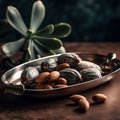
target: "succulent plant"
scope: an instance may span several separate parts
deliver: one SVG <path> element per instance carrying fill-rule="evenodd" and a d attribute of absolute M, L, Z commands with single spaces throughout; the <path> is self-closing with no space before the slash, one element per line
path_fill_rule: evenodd
<path fill-rule="evenodd" d="M 39 57 L 60 53 L 65 53 L 65 49 L 61 40 L 59 39 L 62 38 L 67 37 L 71 32 L 71 27 L 69 24 L 65 23 L 60 23 L 53 25 L 54 24 L 50 24 L 39 30 L 38 29 L 42 22 L 45 16 L 45 7 L 43 3 L 39 0 L 38 0 L 33 3 L 31 17 L 30 23 L 30 27 L 28 29 L 24 22 L 19 12 L 16 8 L 12 6 L 8 6 L 7 10 L 6 11 L 6 17 L 9 24 L 22 35 L 22 38 L 18 40 L 12 42 L 6 43 L 2 46 L 2 50 L 5 54 L 6 56 L 10 57 L 14 55 L 19 51 L 24 51 L 24 61 L 27 61 L 35 59 Z"/>

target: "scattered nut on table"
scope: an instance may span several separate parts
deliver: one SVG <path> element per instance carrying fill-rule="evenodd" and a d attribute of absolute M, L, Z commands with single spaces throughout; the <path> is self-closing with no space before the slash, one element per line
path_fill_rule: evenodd
<path fill-rule="evenodd" d="M 95 103 L 103 103 L 107 100 L 107 96 L 103 94 L 99 93 L 95 95 L 92 97 L 92 98 Z"/>
<path fill-rule="evenodd" d="M 86 112 L 89 108 L 90 106 L 88 101 L 84 99 L 80 99 L 78 102 L 79 108 L 81 111 Z"/>
<path fill-rule="evenodd" d="M 86 112 L 89 108 L 90 106 L 88 101 L 84 96 L 77 94 L 73 94 L 75 95 L 70 96 L 70 100 L 71 100 L 76 104 L 79 106 L 79 110 L 83 112 Z"/>
<path fill-rule="evenodd" d="M 78 94 L 72 94 L 74 95 L 70 96 L 70 101 L 71 99 L 74 103 L 78 104 L 78 101 L 81 99 L 85 99 L 85 100 L 87 99 L 83 96 Z"/>
<path fill-rule="evenodd" d="M 79 110 L 83 112 L 85 112 L 90 108 L 90 104 L 88 100 L 86 99 L 87 98 L 79 94 L 74 94 L 69 97 L 71 101 L 72 101 L 79 106 Z M 103 94 L 99 93 L 98 93 L 93 96 L 92 97 L 93 101 L 96 103 L 103 103 L 107 100 L 107 96 Z"/>

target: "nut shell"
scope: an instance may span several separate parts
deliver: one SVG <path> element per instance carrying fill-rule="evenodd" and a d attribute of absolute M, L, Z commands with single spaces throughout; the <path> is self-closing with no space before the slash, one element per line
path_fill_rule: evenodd
<path fill-rule="evenodd" d="M 54 70 L 57 66 L 57 63 L 55 59 L 51 58 L 49 59 L 48 59 L 42 62 L 41 65 L 41 71 L 44 72 L 49 71 L 50 72 Z"/>
<path fill-rule="evenodd" d="M 21 76 L 21 80 L 22 84 L 26 85 L 27 86 L 31 84 L 39 75 L 39 71 L 34 67 L 26 67 L 22 73 Z"/>
<path fill-rule="evenodd" d="M 83 61 L 83 60 L 79 63 L 78 63 L 75 69 L 79 71 L 83 70 L 84 69 L 91 68 L 95 68 L 99 70 L 101 72 L 102 71 L 99 65 L 96 64 L 92 62 L 88 61 Z"/>
<path fill-rule="evenodd" d="M 94 68 L 86 68 L 88 69 L 84 69 L 80 71 L 80 73 L 82 77 L 83 81 L 87 81 L 95 79 L 100 78 L 102 77 L 101 73 L 98 69 Z"/>
<path fill-rule="evenodd" d="M 66 79 L 67 80 L 67 84 L 70 85 L 76 84 L 77 83 L 82 82 L 81 74 L 76 70 L 71 68 L 67 68 L 65 69 L 60 71 L 60 77 L 62 77 Z"/>
<path fill-rule="evenodd" d="M 65 53 L 61 55 L 58 57 L 58 62 L 59 64 L 63 63 L 67 63 L 71 66 L 70 67 L 76 66 L 81 60 L 81 58 L 76 54 L 72 53 L 72 54 Z"/>

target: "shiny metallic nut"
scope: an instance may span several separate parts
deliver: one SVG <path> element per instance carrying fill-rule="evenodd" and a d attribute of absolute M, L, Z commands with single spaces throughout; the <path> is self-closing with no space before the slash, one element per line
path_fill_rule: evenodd
<path fill-rule="evenodd" d="M 57 67 L 57 63 L 55 59 L 51 58 L 50 59 L 44 60 L 41 64 L 41 71 L 43 72 L 47 71 L 51 72 L 52 71 Z"/>
<path fill-rule="evenodd" d="M 59 78 L 60 74 L 58 71 L 54 71 L 50 72 L 50 73 L 48 77 L 47 76 L 48 82 L 52 82 L 57 80 Z"/>
<path fill-rule="evenodd" d="M 101 73 L 98 69 L 94 68 L 86 68 L 88 69 L 84 69 L 80 71 L 80 73 L 82 76 L 82 78 L 84 82 L 87 81 L 95 79 L 100 78 L 102 77 Z"/>
<path fill-rule="evenodd" d="M 69 68 L 71 66 L 67 63 L 62 63 L 56 67 L 57 72 L 58 71 L 62 70 L 66 68 Z"/>
<path fill-rule="evenodd" d="M 81 74 L 76 70 L 75 69 L 67 68 L 65 69 L 60 71 L 60 77 L 62 77 L 66 79 L 67 80 L 67 84 L 70 85 L 76 84 L 80 82 L 82 82 Z"/>
<path fill-rule="evenodd" d="M 62 84 L 66 85 L 67 84 L 67 80 L 64 78 L 58 78 L 56 82 L 58 84 Z"/>
<path fill-rule="evenodd" d="M 40 74 L 36 80 L 35 81 L 35 82 L 40 83 L 45 83 L 47 81 L 47 77 L 48 77 L 50 73 L 48 72 L 42 72 L 44 73 L 40 73 Z"/>
<path fill-rule="evenodd" d="M 92 97 L 92 98 L 95 103 L 103 103 L 107 100 L 107 96 L 103 94 L 97 94 Z"/>
<path fill-rule="evenodd" d="M 70 96 L 70 100 L 71 100 L 77 104 L 79 103 L 77 102 L 81 99 L 85 99 L 85 100 L 87 99 L 83 96 L 78 94 L 73 94 L 75 95 Z"/>
<path fill-rule="evenodd" d="M 58 64 L 65 63 L 67 63 L 72 67 L 78 64 L 81 60 L 81 59 L 77 54 L 73 53 L 69 54 L 70 53 L 65 53 L 61 55 L 58 57 Z"/>
<path fill-rule="evenodd" d="M 44 84 L 43 87 L 43 89 L 53 89 L 53 87 L 52 86 L 48 84 Z"/>
<path fill-rule="evenodd" d="M 81 70 L 89 68 L 95 68 L 99 70 L 101 72 L 102 72 L 101 67 L 98 65 L 92 62 L 86 61 L 81 61 L 80 64 L 79 62 L 75 68 L 76 70 L 80 72 Z"/>
<path fill-rule="evenodd" d="M 84 99 L 80 99 L 78 102 L 79 108 L 81 111 L 85 112 L 89 109 L 90 105 L 88 101 Z"/>
<path fill-rule="evenodd" d="M 39 75 L 39 71 L 34 67 L 28 67 L 24 69 L 21 75 L 21 80 L 22 84 L 27 85 L 31 84 Z"/>
<path fill-rule="evenodd" d="M 61 84 L 57 84 L 57 86 L 56 84 L 54 88 L 64 88 L 69 86 L 67 85 Z"/>

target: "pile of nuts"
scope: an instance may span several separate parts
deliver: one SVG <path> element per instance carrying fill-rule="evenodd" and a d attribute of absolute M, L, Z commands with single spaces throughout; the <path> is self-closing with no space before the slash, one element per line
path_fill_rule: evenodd
<path fill-rule="evenodd" d="M 40 68 L 30 67 L 25 68 L 22 73 L 21 76 L 21 83 L 26 87 L 24 88 L 35 89 L 50 89 L 67 87 L 70 85 L 71 85 L 87 81 L 102 77 L 102 72 L 101 68 L 97 64 L 87 61 L 82 60 L 78 55 L 73 53 L 74 54 L 65 54 L 59 55 L 57 59 L 52 58 L 48 59 L 45 59 L 40 65 L 39 64 Z"/>
<path fill-rule="evenodd" d="M 67 84 L 67 80 L 64 78 L 60 77 L 60 73 L 57 71 L 53 71 L 51 72 L 42 72 L 39 76 L 35 81 L 37 84 L 35 87 L 35 89 L 49 89 L 58 88 L 67 87 L 68 85 Z"/>
<path fill-rule="evenodd" d="M 90 105 L 87 99 L 83 96 L 78 94 L 73 94 L 75 95 L 70 96 L 70 100 L 71 100 L 76 104 L 78 105 L 81 112 L 86 112 L 90 107 Z M 99 93 L 95 95 L 92 97 L 92 99 L 94 102 L 94 103 L 98 104 L 103 103 L 107 100 L 107 96 L 103 94 Z"/>

